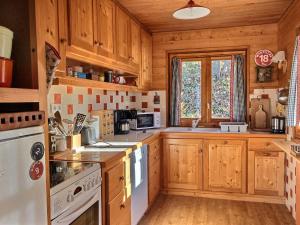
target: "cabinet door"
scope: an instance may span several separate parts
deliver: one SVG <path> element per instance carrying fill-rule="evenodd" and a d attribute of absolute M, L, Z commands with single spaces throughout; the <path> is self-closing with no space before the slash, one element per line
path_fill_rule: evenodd
<path fill-rule="evenodd" d="M 206 140 L 204 150 L 204 186 L 205 190 L 210 191 L 220 191 L 244 193 L 246 192 L 246 141 L 232 140 L 228 141 L 220 140 Z"/>
<path fill-rule="evenodd" d="M 142 56 L 141 63 L 142 63 L 141 67 L 141 71 L 139 81 L 139 85 L 141 89 L 149 90 L 151 88 L 152 76 L 152 39 L 151 35 L 146 32 L 147 31 L 142 30 L 141 33 L 141 52 Z"/>
<path fill-rule="evenodd" d="M 182 139 L 164 139 L 164 150 L 163 152 L 164 164 L 167 167 L 164 171 L 164 187 L 167 188 L 188 189 L 193 190 L 201 189 L 201 185 L 202 163 L 202 142 L 198 140 Z"/>
<path fill-rule="evenodd" d="M 131 31 L 131 52 L 130 61 L 133 66 L 138 69 L 139 69 L 140 62 L 141 60 L 141 39 L 141 32 L 140 25 L 133 20 L 131 18 L 131 27 L 130 25 Z"/>
<path fill-rule="evenodd" d="M 83 49 L 91 51 L 94 51 L 94 44 L 93 21 L 93 0 L 69 0 L 69 10 L 70 28 L 70 38 L 71 46 L 77 47 Z"/>
<path fill-rule="evenodd" d="M 149 144 L 148 157 L 148 174 L 149 174 L 148 178 L 149 194 L 148 192 L 149 205 L 151 205 L 152 204 L 159 193 L 160 189 L 160 181 L 161 179 L 160 172 L 161 160 L 160 162 L 161 156 L 161 152 L 160 139 L 158 139 Z"/>
<path fill-rule="evenodd" d="M 95 23 L 95 45 L 97 46 L 98 52 L 101 55 L 112 58 L 114 54 L 114 49 L 115 43 L 114 45 L 115 23 L 115 5 L 113 1 L 109 0 L 96 0 L 94 1 L 95 5 L 94 7 Z"/>
<path fill-rule="evenodd" d="M 113 200 L 108 203 L 108 212 L 107 210 L 108 216 L 107 214 L 108 223 L 106 224 L 115 225 L 130 225 L 131 223 L 131 198 L 126 199 L 124 191 L 122 190 Z"/>
<path fill-rule="evenodd" d="M 251 194 L 267 195 L 280 196 L 284 196 L 284 158 L 285 154 L 282 152 L 258 151 L 249 151 L 248 156 L 248 192 Z"/>
<path fill-rule="evenodd" d="M 58 0 L 46 0 L 44 4 L 43 3 L 44 10 L 43 10 L 45 17 L 45 38 L 48 43 L 49 43 L 57 49 L 58 49 Z"/>
<path fill-rule="evenodd" d="M 116 45 L 117 59 L 125 63 L 129 63 L 130 55 L 130 34 L 129 36 L 130 30 L 130 19 L 128 15 L 120 8 L 116 7 Z"/>

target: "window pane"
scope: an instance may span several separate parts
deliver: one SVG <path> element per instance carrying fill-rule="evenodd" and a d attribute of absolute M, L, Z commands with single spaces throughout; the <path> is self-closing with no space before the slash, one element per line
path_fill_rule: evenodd
<path fill-rule="evenodd" d="M 182 62 L 182 71 L 181 92 L 181 118 L 200 118 L 201 116 L 201 61 L 185 61 L 187 62 Z"/>
<path fill-rule="evenodd" d="M 211 115 L 213 119 L 226 119 L 230 118 L 230 84 L 231 64 L 231 60 L 212 60 L 212 89 L 211 93 L 212 97 L 211 107 L 212 111 L 211 110 Z"/>

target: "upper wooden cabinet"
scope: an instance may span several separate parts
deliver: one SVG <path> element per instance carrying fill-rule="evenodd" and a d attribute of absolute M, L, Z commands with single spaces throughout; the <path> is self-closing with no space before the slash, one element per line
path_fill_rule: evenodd
<path fill-rule="evenodd" d="M 125 63 L 129 63 L 130 57 L 130 26 L 131 20 L 129 16 L 119 7 L 116 7 L 116 47 L 117 59 Z"/>
<path fill-rule="evenodd" d="M 115 4 L 113 1 L 109 0 L 94 0 L 94 17 L 95 15 L 94 24 L 94 30 L 95 28 L 94 35 L 94 43 L 97 48 L 99 54 L 102 55 L 109 57 L 113 57 L 115 49 L 114 36 L 115 38 Z"/>
<path fill-rule="evenodd" d="M 58 0 L 46 0 L 44 4 L 41 6 L 45 7 L 43 9 L 44 20 L 45 24 L 44 28 L 45 36 L 45 40 L 57 49 L 58 49 Z"/>
<path fill-rule="evenodd" d="M 182 139 L 165 139 L 164 142 L 163 161 L 164 159 L 164 177 L 163 175 L 164 183 L 164 188 L 187 189 L 194 190 L 201 189 L 201 185 L 202 163 L 202 140 Z"/>
<path fill-rule="evenodd" d="M 77 47 L 80 48 L 91 51 L 94 51 L 94 41 L 93 18 L 93 0 L 69 0 L 69 20 L 70 42 L 71 46 Z"/>
<path fill-rule="evenodd" d="M 151 88 L 152 78 L 152 36 L 148 33 L 146 31 L 142 30 L 141 33 L 141 59 L 142 57 L 141 63 L 142 61 L 140 77 L 139 82 L 139 88 L 143 89 L 148 90 Z"/>
<path fill-rule="evenodd" d="M 131 38 L 130 43 L 131 43 L 130 48 L 130 55 L 129 59 L 131 64 L 138 69 L 141 61 L 141 29 L 139 24 L 132 19 L 131 18 L 130 27 L 130 35 L 131 33 L 130 40 Z"/>
<path fill-rule="evenodd" d="M 208 191 L 218 191 L 231 192 L 246 193 L 246 141 L 234 140 L 204 140 L 204 163 L 203 161 L 204 168 L 204 189 Z"/>

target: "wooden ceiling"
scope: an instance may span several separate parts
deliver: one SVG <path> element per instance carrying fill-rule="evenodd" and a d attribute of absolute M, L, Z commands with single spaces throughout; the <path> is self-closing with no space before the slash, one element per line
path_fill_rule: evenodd
<path fill-rule="evenodd" d="M 211 14 L 207 17 L 195 20 L 185 21 L 177 20 L 171 16 L 176 9 L 184 6 L 187 2 L 187 0 L 118 0 L 118 2 L 137 18 L 142 23 L 150 30 L 153 32 L 186 30 L 211 28 L 215 28 L 239 26 L 265 24 L 278 22 L 293 0 L 195 0 L 195 2 L 211 9 Z"/>

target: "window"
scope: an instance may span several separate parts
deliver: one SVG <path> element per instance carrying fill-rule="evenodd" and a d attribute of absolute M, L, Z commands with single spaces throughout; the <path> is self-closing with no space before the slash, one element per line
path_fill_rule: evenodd
<path fill-rule="evenodd" d="M 181 59 L 181 65 L 180 70 L 181 74 L 180 79 L 180 126 L 191 126 L 193 120 L 200 119 L 200 125 L 209 126 L 217 126 L 222 121 L 230 121 L 233 101 L 233 90 L 232 59 L 233 53 L 214 54 L 210 53 L 208 55 L 202 54 L 197 55 L 193 54 L 193 56 L 189 57 L 183 54 L 175 56 Z"/>

